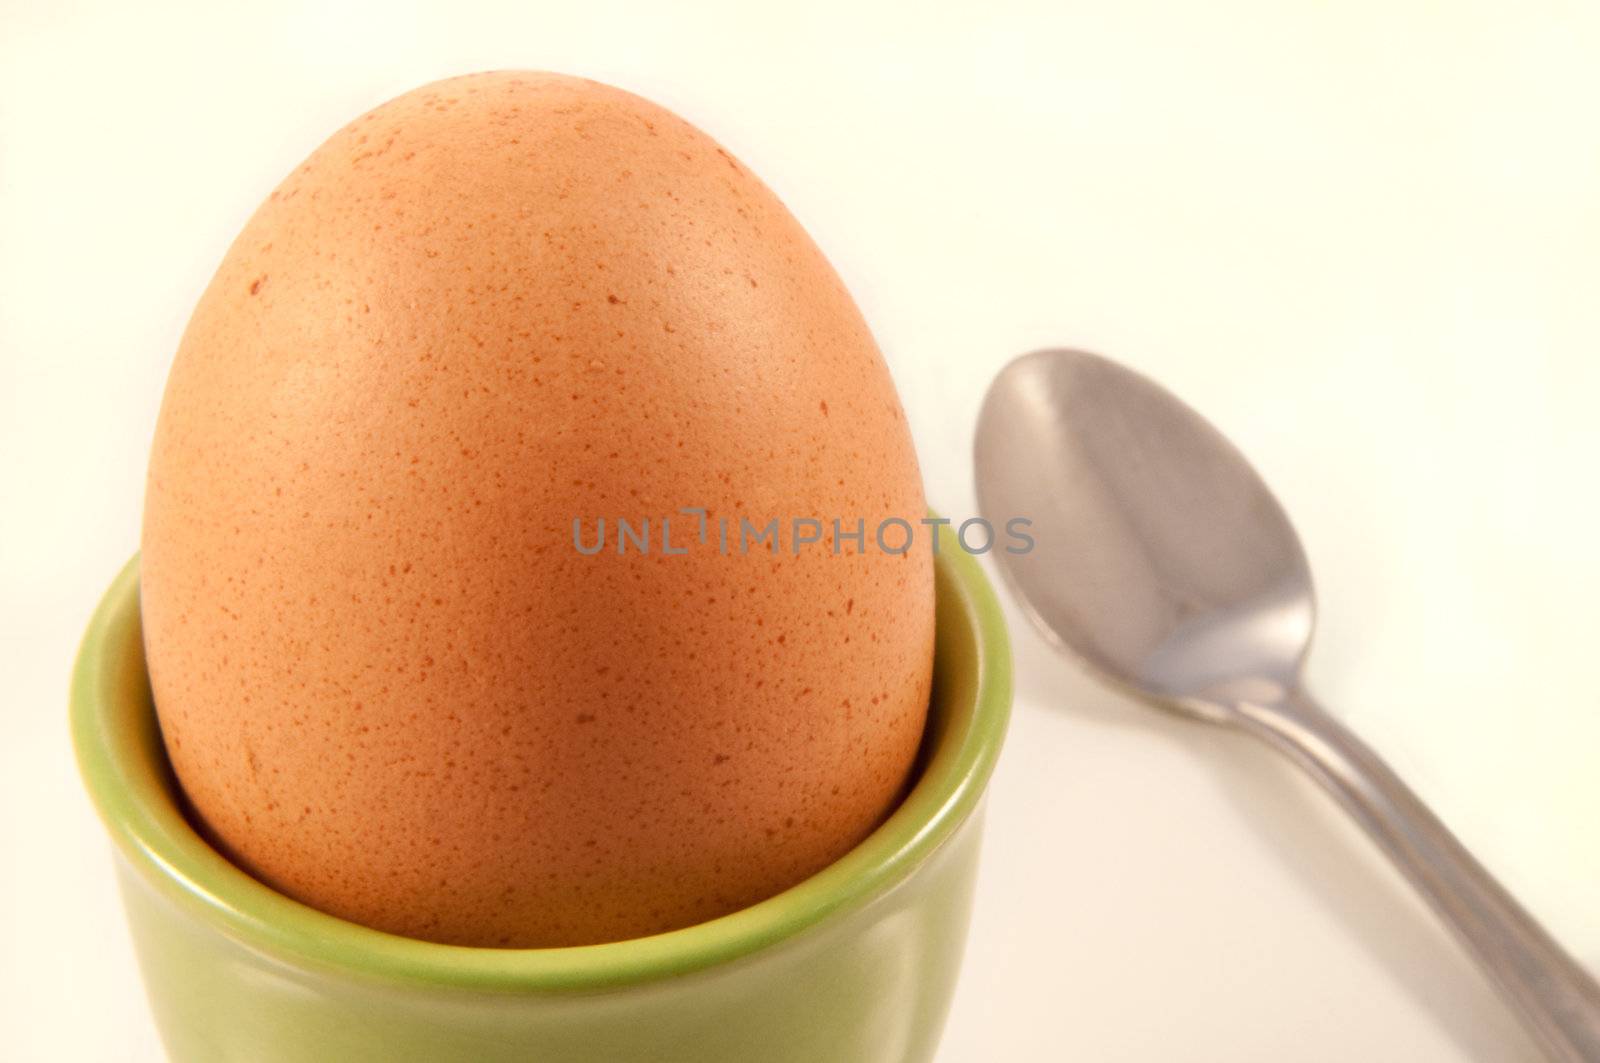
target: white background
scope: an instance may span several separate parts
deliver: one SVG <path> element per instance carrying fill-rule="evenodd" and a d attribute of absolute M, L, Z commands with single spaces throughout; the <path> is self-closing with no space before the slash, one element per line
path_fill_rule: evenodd
<path fill-rule="evenodd" d="M 1600 593 L 1600 85 L 1600 14 L 1582 3 L 1082 4 L 1025 10 L 808 4 L 541 5 L 256 3 L 241 8 L 4 0 L 0 8 L 0 697 L 0 1058 L 99 1061 L 159 1059 L 110 874 L 108 849 L 75 777 L 64 724 L 68 663 L 89 610 L 137 541 L 143 470 L 165 372 L 190 308 L 237 230 L 278 179 L 339 125 L 386 98 L 439 76 L 495 67 L 552 68 L 608 80 L 661 101 L 711 132 L 774 187 L 835 261 L 877 331 L 915 429 L 931 502 L 949 514 L 972 513 L 970 434 L 984 384 L 1008 357 L 1040 345 L 1085 345 L 1151 372 L 1212 417 L 1256 459 L 1297 520 L 1320 580 L 1323 618 L 1309 678 L 1322 699 L 1379 747 L 1525 901 L 1592 966 L 1600 966 L 1600 681 L 1595 677 Z M 1016 723 L 992 790 L 987 848 L 969 954 L 940 1061 L 1517 1061 L 1531 1051 L 1456 949 L 1318 795 L 1247 740 L 1152 713 L 1098 687 L 1016 624 Z"/>

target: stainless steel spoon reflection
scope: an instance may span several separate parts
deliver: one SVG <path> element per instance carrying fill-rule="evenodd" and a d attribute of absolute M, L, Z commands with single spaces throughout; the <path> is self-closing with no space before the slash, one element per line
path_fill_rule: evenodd
<path fill-rule="evenodd" d="M 1316 617 L 1312 580 L 1301 544 L 1283 509 L 1240 452 L 1198 414 L 1153 382 L 1104 358 L 1078 351 L 1046 350 L 1017 358 L 992 383 L 980 415 L 974 449 L 980 512 L 996 528 L 1015 516 L 1031 518 L 1034 547 L 1025 554 L 994 550 L 1003 574 L 1026 611 L 1051 642 L 1158 705 L 1253 732 L 1300 764 L 1365 828 L 1473 955 L 1550 1059 L 1568 1063 L 1600 1062 L 1600 985 L 1512 898 L 1382 760 L 1303 692 L 1299 675 Z"/>

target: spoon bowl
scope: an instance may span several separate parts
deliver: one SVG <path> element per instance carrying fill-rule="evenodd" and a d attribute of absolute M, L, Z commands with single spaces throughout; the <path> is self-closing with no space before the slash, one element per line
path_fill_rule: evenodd
<path fill-rule="evenodd" d="M 1223 705 L 1209 695 L 1220 687 L 1267 680 L 1286 690 L 1294 686 L 1314 628 L 1315 602 L 1309 566 L 1288 516 L 1248 462 L 1220 432 L 1158 384 L 1111 361 L 1086 352 L 1045 350 L 1012 361 L 992 386 L 980 415 L 975 442 L 980 510 L 987 516 L 1025 514 L 1043 531 L 1031 552 L 1005 556 L 1001 571 L 1045 637 L 1126 687 L 1157 695 L 1162 704 L 1211 716 Z"/>

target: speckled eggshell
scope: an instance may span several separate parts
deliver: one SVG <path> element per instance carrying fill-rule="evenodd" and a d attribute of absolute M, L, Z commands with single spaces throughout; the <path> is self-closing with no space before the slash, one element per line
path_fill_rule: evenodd
<path fill-rule="evenodd" d="M 200 826 L 234 861 L 269 885 L 322 910 L 381 929 L 442 942 L 523 947 L 593 943 L 663 931 L 721 915 L 781 891 L 838 858 L 882 821 L 904 790 L 924 723 L 931 676 L 934 592 L 927 536 L 903 556 L 877 550 L 870 530 L 890 515 L 915 523 L 926 513 L 916 460 L 891 378 L 859 311 L 818 249 L 768 188 L 705 134 L 644 99 L 589 81 L 538 73 L 493 73 L 435 83 L 385 104 L 337 133 L 273 192 L 238 237 L 197 307 L 173 365 L 151 457 L 143 540 L 143 612 L 150 677 L 170 758 Z M 691 505 L 736 522 L 816 517 L 828 524 L 822 545 L 723 554 L 688 515 L 672 521 L 673 557 L 659 552 L 659 520 Z M 652 552 L 615 552 L 615 518 L 652 522 Z M 834 517 L 865 520 L 868 549 L 832 537 Z M 594 557 L 574 549 L 574 518 L 591 544 L 602 516 L 612 537 Z"/>

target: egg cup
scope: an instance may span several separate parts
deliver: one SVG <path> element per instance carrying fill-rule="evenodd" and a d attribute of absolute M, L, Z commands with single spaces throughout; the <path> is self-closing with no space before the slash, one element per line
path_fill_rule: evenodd
<path fill-rule="evenodd" d="M 151 1005 L 167 1051 L 179 1063 L 228 1059 L 405 1063 L 646 1060 L 656 1063 L 890 1063 L 932 1058 L 956 982 L 969 920 L 980 842 L 983 796 L 1008 724 L 1012 667 L 1002 614 L 979 564 L 946 535 L 936 562 L 937 631 L 932 705 L 912 788 L 883 824 L 844 857 L 790 889 L 727 916 L 659 935 L 589 946 L 536 949 L 471 948 L 426 942 L 377 931 L 316 911 L 261 884 L 216 852 L 188 823 L 158 729 L 142 651 L 137 557 L 117 577 L 92 618 L 76 662 L 71 698 L 72 734 L 83 779 L 115 843 L 116 871 Z"/>

